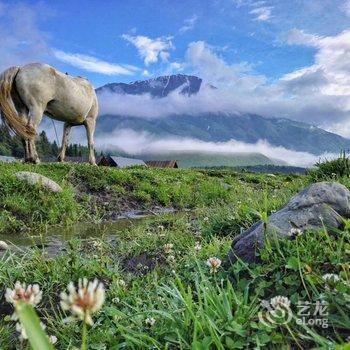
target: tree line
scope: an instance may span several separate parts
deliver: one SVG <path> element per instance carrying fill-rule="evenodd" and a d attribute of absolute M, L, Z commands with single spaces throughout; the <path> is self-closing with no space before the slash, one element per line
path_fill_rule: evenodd
<path fill-rule="evenodd" d="M 12 156 L 18 158 L 24 158 L 24 151 L 22 142 L 20 136 L 12 134 L 4 124 L 0 124 L 0 155 L 8 156 Z M 56 142 L 57 141 L 50 142 L 44 130 L 37 137 L 36 141 L 36 145 L 37 151 L 40 157 L 55 158 L 58 156 L 59 151 L 59 147 Z M 88 148 L 84 145 L 73 143 L 75 144 L 70 144 L 67 148 L 66 155 L 73 157 L 79 157 L 88 155 Z"/>

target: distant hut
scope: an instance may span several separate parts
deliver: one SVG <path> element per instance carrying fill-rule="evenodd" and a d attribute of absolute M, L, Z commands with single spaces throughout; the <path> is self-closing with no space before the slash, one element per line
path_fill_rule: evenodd
<path fill-rule="evenodd" d="M 138 159 L 121 157 L 113 156 L 103 156 L 98 163 L 99 166 L 108 166 L 112 167 L 125 168 L 135 166 L 147 166 L 145 162 L 142 160 Z"/>
<path fill-rule="evenodd" d="M 178 168 L 178 164 L 176 160 L 161 160 L 157 161 L 146 161 L 146 163 L 149 167 L 162 168 Z"/>
<path fill-rule="evenodd" d="M 14 158 L 16 157 L 8 156 L 4 156 L 0 155 L 0 161 L 3 162 L 9 163 L 17 161 L 19 159 Z"/>

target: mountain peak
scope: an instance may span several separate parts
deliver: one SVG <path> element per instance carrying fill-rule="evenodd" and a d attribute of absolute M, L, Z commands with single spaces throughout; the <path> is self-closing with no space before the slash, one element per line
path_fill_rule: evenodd
<path fill-rule="evenodd" d="M 96 92 L 99 93 L 107 91 L 113 93 L 126 94 L 139 95 L 149 93 L 153 97 L 165 97 L 170 93 L 178 89 L 180 93 L 189 96 L 198 93 L 202 84 L 202 79 L 195 76 L 180 74 L 163 76 L 143 81 L 141 80 L 129 83 L 113 83 L 107 84 L 97 89 Z"/>

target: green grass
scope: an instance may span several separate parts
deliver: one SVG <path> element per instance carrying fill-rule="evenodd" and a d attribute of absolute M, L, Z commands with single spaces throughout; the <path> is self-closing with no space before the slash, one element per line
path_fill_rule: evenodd
<path fill-rule="evenodd" d="M 270 191 L 284 187 L 286 183 L 291 185 L 281 192 L 289 195 L 292 190 L 298 189 L 303 181 L 300 177 L 292 176 L 281 176 L 274 178 L 253 174 L 241 175 L 231 172 L 166 169 L 150 169 L 138 168 L 121 170 L 103 167 L 92 167 L 88 165 L 56 164 L 45 164 L 37 166 L 14 163 L 10 164 L 0 163 L 0 233 L 18 232 L 31 228 L 39 228 L 46 225 L 65 224 L 71 224 L 80 221 L 98 221 L 102 219 L 113 219 L 113 215 L 120 214 L 127 210 L 144 209 L 151 209 L 156 206 L 194 209 L 192 208 L 209 207 L 224 203 L 229 203 L 237 200 L 237 193 L 244 195 L 244 191 L 254 191 L 264 189 Z M 53 194 L 28 185 L 17 179 L 14 174 L 23 170 L 36 172 L 46 176 L 59 183 L 63 189 L 63 193 Z"/>
<path fill-rule="evenodd" d="M 72 349 L 81 345 L 81 322 L 66 323 L 62 321 L 67 315 L 59 308 L 59 294 L 71 280 L 75 282 L 81 277 L 98 278 L 106 286 L 106 300 L 101 311 L 93 316 L 95 323 L 88 331 L 88 349 L 286 349 L 332 348 L 346 349 L 345 343 L 350 332 L 350 277 L 349 268 L 350 246 L 350 222 L 346 222 L 344 229 L 331 234 L 324 230 L 306 233 L 292 241 L 271 242 L 260 253 L 261 265 L 248 265 L 238 261 L 228 270 L 220 267 L 217 274 L 211 274 L 206 264 L 208 257 L 215 256 L 224 260 L 234 236 L 257 220 L 278 209 L 294 194 L 311 181 L 309 177 L 281 175 L 277 176 L 221 171 L 135 169 L 122 170 L 66 165 L 43 165 L 35 170 L 56 180 L 65 188 L 62 195 L 46 195 L 46 201 L 65 198 L 65 205 L 71 205 L 77 214 L 69 219 L 73 222 L 89 214 L 88 218 L 97 219 L 97 214 L 93 212 L 91 202 L 100 191 L 111 191 L 124 200 L 137 200 L 138 206 L 168 205 L 194 209 L 190 213 L 156 216 L 116 233 L 116 243 L 109 243 L 102 233 L 100 239 L 75 239 L 68 242 L 67 248 L 54 258 L 35 248 L 24 254 L 7 254 L 0 259 L 0 349 L 20 348 L 14 323 L 8 318 L 12 311 L 3 294 L 6 287 L 12 287 L 16 280 L 28 283 L 38 283 L 43 291 L 43 299 L 37 308 L 40 318 L 46 325 L 47 333 L 58 337 L 57 349 Z M 267 316 L 259 303 L 279 295 L 290 298 L 294 318 L 286 325 L 281 323 L 271 327 L 260 320 L 259 315 Z M 8 165 L 3 168 L 8 180 L 0 180 L 1 186 L 9 186 L 5 198 L 24 196 L 27 207 L 38 210 L 41 190 L 24 187 L 13 178 L 13 173 L 19 169 L 35 169 L 22 165 Z M 328 328 L 297 322 L 298 302 L 316 303 L 323 300 L 328 303 L 327 314 Z M 339 282 L 328 284 L 321 278 L 326 272 L 339 275 Z M 173 243 L 172 254 L 165 253 L 164 244 Z M 145 322 L 149 316 L 156 320 L 152 327 Z M 341 182 L 350 187 L 349 178 L 340 178 Z M 195 251 L 195 242 L 200 242 L 202 249 Z M 57 207 L 58 217 L 64 208 Z M 85 190 L 78 194 L 77 187 Z M 173 262 L 168 255 L 175 256 Z M 95 212 L 103 212 L 103 207 Z"/>

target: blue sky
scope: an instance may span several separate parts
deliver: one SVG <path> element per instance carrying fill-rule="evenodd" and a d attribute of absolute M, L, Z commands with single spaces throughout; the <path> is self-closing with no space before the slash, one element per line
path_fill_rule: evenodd
<path fill-rule="evenodd" d="M 39 1 L 15 1 L 0 0 L 0 71 L 12 65 L 19 65 L 35 61 L 45 62 L 72 75 L 81 75 L 89 78 L 96 87 L 111 82 L 126 82 L 177 73 L 195 74 L 220 88 L 214 97 L 205 91 L 192 100 L 183 100 L 170 95 L 172 110 L 220 110 L 252 112 L 271 117 L 283 117 L 307 122 L 350 137 L 350 0 L 179 0 L 79 1 L 75 0 Z M 142 101 L 152 114 L 159 105 L 142 97 Z M 108 103 L 115 106 L 122 101 L 115 97 Z"/>
<path fill-rule="evenodd" d="M 113 81 L 126 81 L 143 79 L 142 72 L 147 70 L 151 77 L 169 72 L 169 62 L 183 62 L 189 43 L 201 40 L 212 46 L 214 51 L 227 62 L 236 64 L 243 62 L 251 66 L 254 73 L 266 75 L 270 79 L 275 79 L 287 73 L 312 64 L 314 59 L 314 48 L 286 45 L 281 39 L 294 27 L 318 35 L 334 35 L 345 29 L 349 24 L 349 18 L 344 10 L 344 1 L 312 0 L 303 1 L 297 0 L 291 1 L 205 0 L 171 1 L 165 0 L 131 1 L 74 1 L 63 0 L 59 1 L 24 1 L 20 2 L 2 1 L 14 10 L 16 4 L 26 6 L 36 12 L 35 27 L 46 36 L 47 45 L 52 48 L 73 54 L 87 55 L 112 64 L 128 64 L 139 68 L 129 75 L 119 74 L 108 75 L 77 68 L 59 61 L 52 63 L 60 69 L 66 70 L 73 74 L 87 75 L 96 86 Z M 144 60 L 139 55 L 136 47 L 125 39 L 123 35 L 135 37 L 140 36 L 171 42 L 172 47 L 168 49 L 169 55 L 168 62 L 163 62 L 160 58 L 155 62 L 145 65 Z M 184 72 L 191 73 L 191 67 L 185 67 Z"/>

